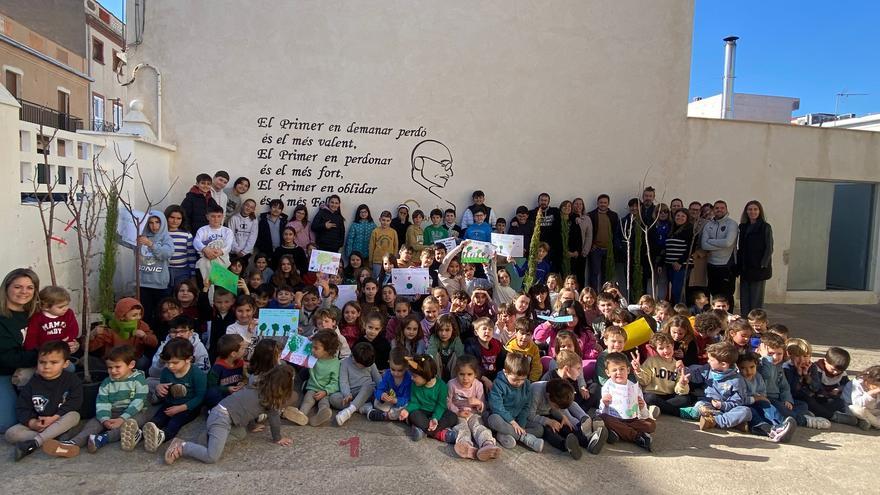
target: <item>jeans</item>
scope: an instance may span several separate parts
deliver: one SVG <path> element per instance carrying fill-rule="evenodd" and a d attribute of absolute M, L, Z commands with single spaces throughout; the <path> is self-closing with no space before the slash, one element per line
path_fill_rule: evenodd
<path fill-rule="evenodd" d="M 505 421 L 499 414 L 490 414 L 486 422 L 489 427 L 498 434 L 505 434 L 513 437 L 519 440 L 519 436 L 509 422 Z M 528 433 L 540 438 L 543 434 L 543 425 L 537 425 L 528 423 L 524 425 L 520 425 Z"/>
<path fill-rule="evenodd" d="M 216 463 L 222 454 L 233 426 L 228 413 L 224 407 L 214 407 L 210 412 L 206 421 L 207 439 L 207 446 L 203 446 L 192 442 L 186 442 L 182 450 L 182 455 L 188 457 L 194 458 L 205 463 Z"/>
<path fill-rule="evenodd" d="M 603 281 L 606 277 L 605 270 L 605 266 L 608 250 L 601 248 L 595 248 L 589 252 L 588 256 L 589 272 L 589 285 L 598 292 L 601 288 Z"/>
<path fill-rule="evenodd" d="M 90 435 L 96 435 L 106 433 L 109 443 L 119 442 L 121 438 L 121 427 L 107 430 L 96 418 L 91 418 L 85 424 L 78 434 L 71 440 L 81 447 L 85 446 Z M 143 409 L 136 415 L 132 418 L 136 421 L 140 428 L 148 421 L 149 415 L 147 409 Z M 120 417 L 119 413 L 111 414 L 111 419 L 115 419 Z"/>
<path fill-rule="evenodd" d="M 710 402 L 698 401 L 695 406 L 698 410 L 702 407 L 706 407 L 715 410 L 714 418 L 719 428 L 728 429 L 750 421 L 752 417 L 752 411 L 750 407 L 746 406 L 736 406 L 725 412 L 715 409 Z"/>
<path fill-rule="evenodd" d="M 630 419 L 622 419 L 606 414 L 602 414 L 598 417 L 603 421 L 605 427 L 615 432 L 622 441 L 633 442 L 640 434 L 647 433 L 653 433 L 656 428 L 656 424 L 654 420 L 650 419 L 640 419 L 636 418 Z"/>
<path fill-rule="evenodd" d="M 671 264 L 666 264 L 666 272 L 671 283 L 671 290 L 670 299 L 673 305 L 682 302 L 686 302 L 684 293 L 684 289 L 686 278 L 686 265 L 681 265 L 679 270 L 676 272 Z"/>
<path fill-rule="evenodd" d="M 165 439 L 169 440 L 177 435 L 181 428 L 199 416 L 200 408 L 193 410 L 188 410 L 178 413 L 173 416 L 166 415 L 164 411 L 165 405 L 163 404 L 153 417 L 152 422 L 165 432 Z"/>
<path fill-rule="evenodd" d="M 806 424 L 805 416 L 808 411 L 808 407 L 805 402 L 798 400 L 793 400 L 793 408 L 790 410 L 786 407 L 783 401 L 778 399 L 769 399 L 772 404 L 783 418 L 790 417 L 794 417 L 799 427 L 800 426 L 805 426 Z"/>
<path fill-rule="evenodd" d="M 583 434 L 580 428 L 570 428 L 564 425 L 560 428 L 558 432 L 546 425 L 540 425 L 543 429 L 541 437 L 549 444 L 558 450 L 566 453 L 565 439 L 570 434 L 574 434 L 577 438 L 580 445 L 584 447 L 587 447 L 589 443 L 589 438 Z M 537 425 L 537 423 L 529 423 L 533 425 Z"/>
<path fill-rule="evenodd" d="M 764 291 L 766 281 L 749 281 L 740 278 L 740 314 L 746 316 L 752 309 L 763 308 L 764 300 Z"/>
<path fill-rule="evenodd" d="M 16 424 L 8 428 L 5 433 L 5 440 L 11 444 L 24 441 L 35 440 L 38 445 L 42 445 L 45 440 L 53 439 L 65 433 L 76 426 L 79 422 L 80 416 L 78 412 L 72 411 L 65 414 L 41 432 L 34 431 L 25 425 L 20 424 Z"/>
<path fill-rule="evenodd" d="M 429 423 L 431 419 L 428 412 L 420 410 L 416 410 L 409 413 L 407 420 L 409 424 L 417 427 L 425 431 L 429 436 L 434 437 L 446 428 L 450 428 L 456 425 L 458 421 L 458 419 L 455 414 L 448 410 L 445 410 L 442 416 L 438 420 L 437 428 L 432 431 L 428 431 Z"/>
<path fill-rule="evenodd" d="M 773 428 L 781 425 L 784 419 L 777 409 L 768 401 L 758 401 L 749 406 L 752 412 L 752 417 L 748 424 L 751 428 L 763 423 L 770 424 Z"/>
<path fill-rule="evenodd" d="M 17 398 L 17 393 L 11 382 L 12 375 L 0 375 L 0 433 L 3 433 L 10 427 L 17 424 L 17 417 L 15 409 Z"/>
<path fill-rule="evenodd" d="M 715 265 L 709 264 L 707 267 L 709 290 L 712 297 L 721 295 L 726 297 L 730 305 L 730 312 L 733 313 L 734 307 L 734 301 L 733 297 L 736 281 L 736 277 L 734 276 L 730 266 L 726 265 Z"/>
<path fill-rule="evenodd" d="M 193 277 L 193 270 L 189 267 L 169 267 L 169 272 L 170 278 L 169 289 L 173 290 L 178 284 Z"/>
<path fill-rule="evenodd" d="M 682 395 L 670 394 L 666 395 L 649 392 L 644 392 L 644 401 L 649 405 L 656 405 L 661 411 L 664 414 L 672 416 L 679 416 L 679 408 L 686 407 L 690 404 L 690 395 Z"/>

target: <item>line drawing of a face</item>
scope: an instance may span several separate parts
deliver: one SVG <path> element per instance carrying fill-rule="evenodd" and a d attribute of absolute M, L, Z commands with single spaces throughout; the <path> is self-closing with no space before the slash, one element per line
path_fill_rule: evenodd
<path fill-rule="evenodd" d="M 454 174 L 452 167 L 453 161 L 450 149 L 441 142 L 434 140 L 423 140 L 413 148 L 411 158 L 412 169 L 411 174 L 413 181 L 438 198 L 444 199 L 434 189 L 443 189 Z"/>

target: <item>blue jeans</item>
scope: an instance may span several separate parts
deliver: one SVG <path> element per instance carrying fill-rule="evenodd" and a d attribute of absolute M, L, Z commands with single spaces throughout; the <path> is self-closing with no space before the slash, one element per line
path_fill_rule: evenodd
<path fill-rule="evenodd" d="M 671 290 L 670 299 L 673 305 L 682 302 L 686 301 L 684 293 L 685 277 L 687 269 L 685 265 L 681 265 L 679 271 L 674 271 L 672 264 L 666 264 L 666 272 L 671 284 Z"/>
<path fill-rule="evenodd" d="M 752 418 L 749 424 L 750 427 L 754 427 L 760 424 L 765 423 L 769 424 L 773 427 L 780 426 L 784 419 L 774 405 L 768 401 L 758 401 L 753 404 L 750 407 L 752 414 Z"/>
<path fill-rule="evenodd" d="M 0 434 L 4 433 L 10 427 L 18 423 L 15 408 L 17 400 L 17 393 L 11 382 L 11 375 L 0 375 Z"/>
<path fill-rule="evenodd" d="M 752 417 L 752 410 L 747 406 L 737 406 L 725 412 L 717 411 L 714 417 L 716 423 L 719 428 L 728 429 L 750 421 Z M 710 401 L 699 401 L 695 406 L 699 411 L 699 407 L 706 406 L 714 409 Z"/>
<path fill-rule="evenodd" d="M 770 401 L 778 412 L 783 418 L 790 417 L 794 417 L 799 427 L 800 426 L 805 426 L 806 424 L 805 416 L 808 411 L 808 407 L 806 403 L 802 401 L 796 400 L 793 401 L 793 408 L 790 410 L 785 406 L 784 401 L 777 399 L 770 399 Z"/>
<path fill-rule="evenodd" d="M 605 265 L 608 249 L 596 248 L 588 253 L 589 277 L 589 284 L 594 290 L 599 291 L 606 277 L 605 270 Z"/>

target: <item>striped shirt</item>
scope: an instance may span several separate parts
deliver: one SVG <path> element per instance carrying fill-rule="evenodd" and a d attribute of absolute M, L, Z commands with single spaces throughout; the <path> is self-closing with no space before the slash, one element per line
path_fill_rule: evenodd
<path fill-rule="evenodd" d="M 134 370 L 128 377 L 118 380 L 108 377 L 100 385 L 96 401 L 96 419 L 101 422 L 111 419 L 112 414 L 117 413 L 121 419 L 128 419 L 133 417 L 146 407 L 146 400 L 148 389 L 144 375 L 140 370 Z"/>
<path fill-rule="evenodd" d="M 670 264 L 675 263 L 684 264 L 688 257 L 688 253 L 690 248 L 690 244 L 689 240 L 673 237 L 671 237 L 666 240 L 665 251 L 665 263 Z"/>
<path fill-rule="evenodd" d="M 186 231 L 178 230 L 179 231 L 169 232 L 174 244 L 174 251 L 169 261 L 169 268 L 188 268 L 193 269 L 198 258 L 197 254 L 192 243 L 193 235 Z"/>

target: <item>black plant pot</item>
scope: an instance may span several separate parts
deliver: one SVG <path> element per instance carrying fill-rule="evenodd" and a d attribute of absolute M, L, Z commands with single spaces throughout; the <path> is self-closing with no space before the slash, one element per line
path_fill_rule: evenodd
<path fill-rule="evenodd" d="M 81 419 L 86 420 L 95 417 L 96 411 L 96 400 L 100 386 L 103 380 L 108 377 L 108 372 L 101 370 L 90 370 L 92 382 L 86 383 L 84 379 L 84 372 L 78 369 L 77 375 L 83 382 L 83 401 L 80 410 Z"/>

